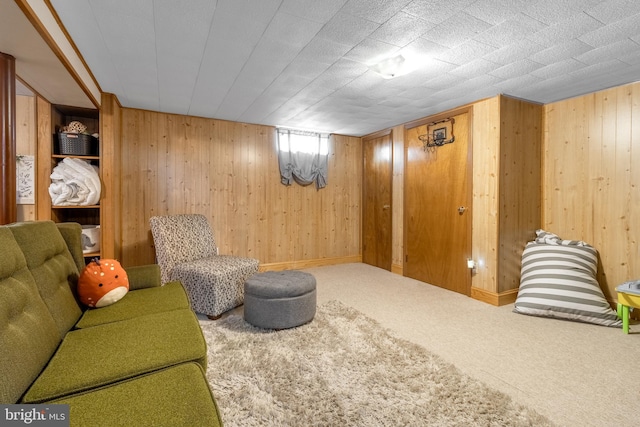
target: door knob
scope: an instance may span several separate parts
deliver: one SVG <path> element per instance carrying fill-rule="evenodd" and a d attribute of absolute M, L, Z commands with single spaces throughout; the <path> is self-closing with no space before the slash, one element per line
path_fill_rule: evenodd
<path fill-rule="evenodd" d="M 463 214 L 467 209 L 466 207 L 462 206 L 461 205 L 458 209 L 458 213 L 461 214 Z"/>
<path fill-rule="evenodd" d="M 390 208 L 390 205 L 386 204 L 384 205 L 383 206 L 383 210 L 386 210 Z"/>

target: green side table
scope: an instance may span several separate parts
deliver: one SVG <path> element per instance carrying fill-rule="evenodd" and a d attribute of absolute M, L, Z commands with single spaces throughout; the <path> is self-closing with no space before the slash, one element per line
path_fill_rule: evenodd
<path fill-rule="evenodd" d="M 616 288 L 618 301 L 617 306 L 617 314 L 621 319 L 623 323 L 623 332 L 628 335 L 629 332 L 629 326 L 630 308 L 640 308 L 640 289 L 632 288 L 634 282 L 626 282 Z"/>

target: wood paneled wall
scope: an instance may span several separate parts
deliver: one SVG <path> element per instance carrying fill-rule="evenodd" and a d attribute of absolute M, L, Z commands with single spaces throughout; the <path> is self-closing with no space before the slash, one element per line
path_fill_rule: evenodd
<path fill-rule="evenodd" d="M 535 230 L 541 226 L 541 194 L 542 118 L 543 110 L 541 105 L 505 96 L 500 96 L 500 175 L 499 224 L 498 241 L 499 247 L 498 294 L 519 289 L 520 280 L 521 258 L 526 243 L 535 237 Z"/>
<path fill-rule="evenodd" d="M 392 137 L 393 162 L 392 203 L 392 272 L 403 275 L 404 255 L 404 174 L 405 167 L 404 142 L 405 132 L 404 125 L 400 125 L 393 128 L 391 133 Z"/>
<path fill-rule="evenodd" d="M 121 200 L 122 182 L 120 178 L 122 173 L 122 122 L 122 109 L 115 95 L 103 93 L 101 99 L 100 124 L 100 172 L 103 185 L 101 196 L 100 221 L 102 235 L 111 237 L 101 239 L 101 253 L 103 258 L 110 258 L 121 259 L 121 247 L 122 235 L 121 228 L 122 220 L 121 216 L 122 212 Z"/>
<path fill-rule="evenodd" d="M 16 155 L 31 155 L 35 157 L 37 148 L 36 145 L 37 138 L 36 133 L 36 98 L 33 96 L 26 96 L 18 95 L 16 98 Z M 26 221 L 35 220 L 36 214 L 35 210 L 37 205 L 33 204 L 21 204 L 17 205 L 17 221 Z"/>
<path fill-rule="evenodd" d="M 543 227 L 567 239 L 583 240 L 593 245 L 600 253 L 599 281 L 608 299 L 612 301 L 616 298 L 615 287 L 627 280 L 640 278 L 640 143 L 640 83 L 636 83 L 550 104 L 544 107 L 545 116 L 543 168 Z"/>
<path fill-rule="evenodd" d="M 535 237 L 535 231 L 541 225 L 541 163 L 542 105 L 504 96 L 498 96 L 473 104 L 473 228 L 472 235 L 473 257 L 478 266 L 472 278 L 472 296 L 499 306 L 514 301 L 519 287 L 521 256 L 526 243 Z"/>
<path fill-rule="evenodd" d="M 285 186 L 280 182 L 275 129 L 270 127 L 122 108 L 122 234 L 121 261 L 127 266 L 144 264 L 155 261 L 148 219 L 154 215 L 185 213 L 200 213 L 207 216 L 213 228 L 221 253 L 259 258 L 263 269 L 295 268 L 339 262 L 357 262 L 361 260 L 360 212 L 362 172 L 362 146 L 360 138 L 333 135 L 330 141 L 329 176 L 327 188 L 317 190 L 313 185 L 305 187 L 299 185 Z"/>
<path fill-rule="evenodd" d="M 499 193 L 500 127 L 500 101 L 498 96 L 475 103 L 472 112 L 472 158 L 473 188 L 472 211 L 473 215 L 472 226 L 472 257 L 478 264 L 476 272 L 472 277 L 472 289 L 480 289 L 484 291 L 497 292 L 498 267 Z"/>

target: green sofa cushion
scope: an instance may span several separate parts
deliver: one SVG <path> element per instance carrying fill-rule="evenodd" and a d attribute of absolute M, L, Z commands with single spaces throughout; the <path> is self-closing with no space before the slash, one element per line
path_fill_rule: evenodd
<path fill-rule="evenodd" d="M 74 326 L 82 313 L 72 290 L 77 282 L 78 270 L 63 238 L 55 224 L 51 221 L 39 221 L 12 224 L 7 227 L 11 230 L 27 261 L 27 265 L 33 276 L 39 292 L 55 321 L 61 338 Z"/>
<path fill-rule="evenodd" d="M 86 310 L 76 325 L 76 328 L 85 328 L 108 323 L 116 321 L 125 320 L 145 315 L 164 312 L 179 309 L 190 309 L 189 301 L 185 291 L 180 282 L 171 282 L 161 287 L 140 289 L 128 292 L 122 299 L 111 305 L 100 308 L 94 308 Z"/>
<path fill-rule="evenodd" d="M 127 427 L 132 426 L 142 427 L 147 426 L 187 427 L 198 426 L 222 426 L 220 415 L 201 368 L 197 363 L 185 363 L 97 390 L 54 401 L 49 403 L 70 404 L 70 426 L 110 427 L 119 426 Z"/>
<path fill-rule="evenodd" d="M 127 320 L 72 331 L 67 334 L 47 366 L 22 399 L 24 403 L 37 403 L 92 389 L 177 364 L 190 361 L 196 361 L 206 368 L 206 344 L 195 314 L 190 310 L 183 309 L 143 316 Z"/>
<path fill-rule="evenodd" d="M 44 367 L 60 342 L 60 338 L 56 325 L 45 304 L 40 297 L 34 279 L 27 267 L 27 262 L 12 233 L 7 227 L 0 227 L 0 245 L 2 252 L 0 259 L 0 404 L 16 403 Z"/>

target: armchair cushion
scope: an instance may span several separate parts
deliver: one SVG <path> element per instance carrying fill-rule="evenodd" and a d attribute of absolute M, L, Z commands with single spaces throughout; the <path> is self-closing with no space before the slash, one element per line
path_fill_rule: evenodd
<path fill-rule="evenodd" d="M 217 316 L 229 310 L 242 304 L 244 300 L 244 281 L 257 272 L 259 263 L 256 259 L 231 256 L 217 255 L 210 257 L 196 260 L 175 265 L 171 273 L 170 279 L 179 281 L 183 284 L 187 292 L 194 311 L 212 316 Z"/>

